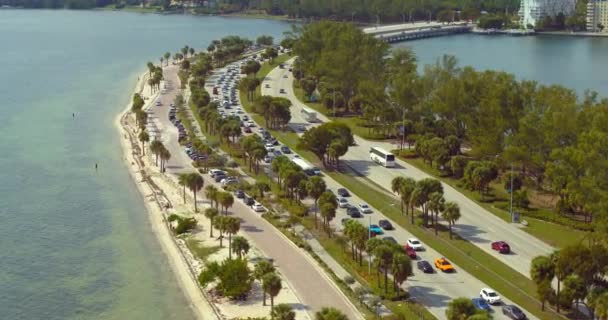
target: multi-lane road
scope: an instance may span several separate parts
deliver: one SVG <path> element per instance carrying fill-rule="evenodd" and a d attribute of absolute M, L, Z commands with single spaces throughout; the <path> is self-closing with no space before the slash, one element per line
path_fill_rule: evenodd
<path fill-rule="evenodd" d="M 477 204 L 447 184 L 442 183 L 446 200 L 458 203 L 461 210 L 461 216 L 454 229 L 461 237 L 469 241 L 487 253 L 493 256 L 520 273 L 529 278 L 531 260 L 538 255 L 545 255 L 553 252 L 554 248 L 522 230 L 520 226 L 506 222 Z M 350 147 L 346 155 L 341 158 L 343 164 L 390 192 L 390 181 L 397 176 L 411 177 L 417 180 L 430 177 L 429 175 L 401 160 L 396 160 L 396 168 L 385 168 L 371 161 L 369 157 L 369 151 L 371 146 L 378 146 L 387 150 L 394 149 L 395 146 L 385 142 L 374 142 L 355 136 L 356 145 Z M 284 69 L 276 68 L 268 75 L 268 79 L 263 83 L 272 85 L 270 89 L 262 87 L 263 93 L 275 96 L 280 96 L 290 99 L 293 105 L 292 112 L 292 122 L 311 126 L 300 115 L 300 111 L 305 105 L 297 99 L 293 90 L 293 77 L 287 67 Z M 512 253 L 507 255 L 500 254 L 491 249 L 490 243 L 499 240 L 507 241 L 512 249 Z M 318 118 L 324 122 L 331 121 L 322 114 L 318 114 Z M 284 94 L 280 93 L 280 89 L 286 90 Z M 294 62 L 292 58 L 288 63 Z"/>
<path fill-rule="evenodd" d="M 421 272 L 415 272 L 415 275 L 407 280 L 404 286 L 411 294 L 428 307 L 430 311 L 440 319 L 445 319 L 445 311 L 450 300 L 460 297 L 476 297 L 479 293 L 480 289 L 487 286 L 476 278 L 455 265 L 457 273 L 445 274 L 440 272 L 432 274 L 425 274 Z M 293 78 L 288 69 L 290 64 L 287 64 L 284 69 L 276 68 L 269 73 L 262 83 L 262 95 L 280 96 L 290 99 L 293 105 L 290 124 L 291 127 L 312 126 L 299 114 L 303 104 L 295 97 L 292 86 Z M 361 167 L 357 167 L 360 172 L 371 178 L 370 173 L 372 167 L 381 168 L 369 160 L 368 150 L 371 144 L 360 145 L 366 141 L 357 137 L 357 146 L 350 148 L 347 156 L 343 157 L 350 167 L 356 162 Z M 408 231 L 391 221 L 395 229 L 390 231 L 385 231 L 385 236 L 391 236 L 402 244 L 409 238 L 413 237 Z M 377 224 L 380 219 L 390 220 L 382 214 L 382 210 L 387 208 L 372 208 L 374 212 L 370 214 L 364 214 L 363 218 L 357 219 L 366 226 L 371 222 Z M 390 179 L 399 173 L 388 175 L 381 172 L 375 172 L 374 179 L 379 185 L 390 186 Z M 432 264 L 434 259 L 441 257 L 434 249 L 427 247 L 424 252 L 420 252 L 419 259 L 427 260 Z M 332 220 L 332 224 L 337 230 L 341 229 L 341 220 L 348 217 L 345 209 L 339 209 L 336 218 Z M 324 177 L 329 188 L 335 191 L 342 186 L 329 176 Z M 356 206 L 364 202 L 355 195 L 350 195 L 349 203 Z M 498 319 L 504 319 L 498 307 L 494 307 L 494 316 Z M 530 313 L 526 312 L 530 319 L 535 319 Z M 505 303 L 512 304 L 512 302 L 503 298 Z M 402 167 L 395 170 L 406 170 L 401 163 Z M 359 151 L 352 152 L 353 148 Z M 281 93 L 281 88 L 286 93 Z M 467 209 L 463 209 L 465 215 Z M 389 171 L 394 169 L 384 169 Z"/>

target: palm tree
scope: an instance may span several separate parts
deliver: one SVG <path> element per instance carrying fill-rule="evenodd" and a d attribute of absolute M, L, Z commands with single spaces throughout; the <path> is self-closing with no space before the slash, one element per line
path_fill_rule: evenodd
<path fill-rule="evenodd" d="M 160 57 L 159 61 L 160 59 L 160 65 L 162 66 L 164 61 L 164 57 Z"/>
<path fill-rule="evenodd" d="M 416 207 L 416 206 L 420 206 L 422 205 L 423 197 L 422 190 L 416 187 L 412 192 L 410 195 L 410 205 L 412 209 Z M 412 210 L 411 219 L 411 223 L 414 224 L 414 210 Z"/>
<path fill-rule="evenodd" d="M 266 274 L 275 272 L 275 268 L 271 262 L 265 259 L 264 260 L 260 260 L 254 267 L 253 276 L 256 280 L 261 281 Z M 264 290 L 263 295 L 263 304 L 265 307 L 266 303 L 266 293 Z"/>
<path fill-rule="evenodd" d="M 204 185 L 204 181 L 202 176 L 195 172 L 190 174 L 191 176 L 188 180 L 188 188 L 193 192 L 194 200 L 194 204 L 195 212 L 198 212 L 197 206 L 196 193 L 202 189 Z"/>
<path fill-rule="evenodd" d="M 205 187 L 205 195 L 207 199 L 211 201 L 211 202 L 212 207 L 215 201 L 216 210 L 218 206 L 217 196 L 219 192 L 217 188 L 216 187 L 212 185 L 207 185 L 209 186 Z"/>
<path fill-rule="evenodd" d="M 150 145 L 151 152 L 155 155 L 155 163 L 157 167 L 158 165 L 158 159 L 160 152 L 164 147 L 164 146 L 161 141 L 155 139 Z"/>
<path fill-rule="evenodd" d="M 315 316 L 315 320 L 348 320 L 348 317 L 345 315 L 340 311 L 339 310 L 332 307 L 324 307 L 320 311 L 316 312 Z"/>
<path fill-rule="evenodd" d="M 227 211 L 234 203 L 234 198 L 232 194 L 227 192 L 222 192 L 221 195 L 221 197 L 219 197 L 220 204 L 221 204 L 225 211 L 224 213 L 227 215 L 228 211 Z"/>
<path fill-rule="evenodd" d="M 193 57 L 195 52 L 195 49 L 193 48 L 189 48 L 189 50 L 188 50 L 191 57 Z"/>
<path fill-rule="evenodd" d="M 404 185 L 406 178 L 401 176 L 396 176 L 398 177 L 393 178 L 391 182 L 391 188 L 392 192 L 396 193 L 399 195 L 401 195 L 402 186 Z M 404 203 L 403 198 L 401 198 L 401 211 L 403 214 L 403 209 Z"/>
<path fill-rule="evenodd" d="M 154 64 L 151 62 L 147 62 L 147 66 L 149 71 L 149 75 L 151 76 L 155 68 Z"/>
<path fill-rule="evenodd" d="M 413 222 L 413 216 L 414 208 L 411 202 L 411 195 L 416 186 L 416 181 L 412 178 L 404 178 L 406 179 L 402 182 L 400 192 L 400 196 L 401 200 L 405 206 L 405 215 L 409 215 L 411 208 L 412 216 L 412 224 Z"/>
<path fill-rule="evenodd" d="M 254 184 L 254 189 L 258 190 L 260 198 L 263 199 L 264 197 L 264 192 L 269 191 L 270 191 L 270 187 L 267 182 L 259 181 Z"/>
<path fill-rule="evenodd" d="M 248 241 L 244 237 L 240 236 L 235 236 L 232 240 L 232 250 L 238 257 L 240 259 L 247 254 L 250 248 L 250 245 Z"/>
<path fill-rule="evenodd" d="M 166 52 L 164 55 L 164 59 L 165 59 L 166 66 L 168 66 L 168 63 L 171 56 L 170 52 Z"/>
<path fill-rule="evenodd" d="M 221 216 L 219 216 L 215 218 L 213 222 L 216 229 L 219 230 L 220 234 L 219 238 L 220 240 L 220 248 L 223 247 L 223 234 L 226 229 L 227 225 L 227 219 L 230 217 Z"/>
<path fill-rule="evenodd" d="M 442 213 L 442 218 L 447 221 L 449 225 L 449 229 L 450 239 L 452 239 L 452 227 L 455 223 L 455 222 L 459 220 L 461 216 L 460 209 L 458 204 L 454 202 L 445 202 L 445 207 Z"/>
<path fill-rule="evenodd" d="M 164 147 L 160 150 L 160 154 L 159 155 L 161 159 L 161 172 L 165 172 L 165 165 L 171 157 L 171 153 Z"/>
<path fill-rule="evenodd" d="M 316 215 L 318 210 L 318 201 L 322 194 L 326 191 L 327 187 L 324 181 L 321 177 L 316 176 L 309 178 L 308 185 L 308 192 L 310 196 L 314 199 L 315 205 L 315 227 L 317 223 Z"/>
<path fill-rule="evenodd" d="M 428 204 L 428 208 L 432 215 L 433 213 L 434 215 L 434 220 L 433 218 L 434 223 L 435 235 L 439 234 L 438 233 L 438 228 L 437 224 L 438 216 L 440 212 L 444 211 L 445 205 L 445 199 L 444 199 L 442 194 L 437 192 L 435 192 L 430 195 Z"/>
<path fill-rule="evenodd" d="M 214 218 L 218 216 L 219 214 L 218 210 L 215 208 L 206 208 L 204 212 L 205 217 L 207 217 L 210 221 L 210 236 L 212 239 L 213 235 L 213 232 Z"/>
<path fill-rule="evenodd" d="M 226 221 L 226 225 L 225 232 L 228 233 L 229 239 L 229 259 L 232 259 L 232 235 L 237 233 L 240 229 L 240 223 L 241 223 L 240 219 L 233 217 L 227 217 Z"/>
<path fill-rule="evenodd" d="M 402 253 L 396 253 L 393 257 L 391 268 L 391 272 L 393 276 L 394 284 L 394 290 L 399 293 L 400 289 L 400 285 L 405 281 L 406 281 L 409 276 L 413 275 L 412 262 L 410 258 L 406 255 Z"/>
<path fill-rule="evenodd" d="M 374 255 L 377 268 L 384 271 L 384 283 L 385 293 L 388 293 L 388 270 L 391 266 L 393 257 L 394 250 L 387 245 L 382 244 L 372 250 Z M 380 283 L 380 279 L 378 277 L 378 284 Z"/>
<path fill-rule="evenodd" d="M 279 293 L 282 288 L 282 283 L 280 278 L 277 274 L 273 272 L 274 273 L 269 273 L 264 276 L 262 280 L 264 292 L 270 296 L 271 306 L 271 314 L 274 307 L 274 299 Z"/>
<path fill-rule="evenodd" d="M 292 308 L 289 304 L 281 303 L 283 304 L 279 304 L 272 309 L 271 314 L 271 319 L 276 320 L 295 320 L 295 313 Z"/>
<path fill-rule="evenodd" d="M 149 134 L 144 130 L 139 133 L 138 137 L 142 144 L 142 147 L 143 155 L 145 155 L 145 143 L 148 142 L 149 142 L 150 138 Z"/>
<path fill-rule="evenodd" d="M 182 186 L 183 186 L 183 197 L 184 205 L 186 202 L 186 197 L 185 199 L 186 192 L 186 188 L 189 184 L 189 183 L 188 179 L 191 178 L 191 175 L 186 173 L 180 173 L 178 176 L 178 184 Z"/>

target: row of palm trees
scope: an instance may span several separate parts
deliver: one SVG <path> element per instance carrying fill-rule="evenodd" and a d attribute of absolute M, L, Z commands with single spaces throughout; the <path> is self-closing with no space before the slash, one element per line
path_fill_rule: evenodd
<path fill-rule="evenodd" d="M 154 139 L 150 144 L 150 150 L 155 156 L 155 166 L 159 166 L 158 160 L 160 159 L 160 168 L 161 172 L 165 172 L 166 170 L 165 166 L 168 161 L 169 161 L 171 157 L 171 153 L 169 151 L 160 140 L 159 140 Z"/>
<path fill-rule="evenodd" d="M 393 281 L 393 287 L 395 292 L 400 292 L 400 286 L 409 276 L 413 275 L 412 263 L 410 258 L 403 251 L 401 246 L 392 242 L 377 238 L 369 238 L 369 230 L 360 223 L 354 220 L 349 220 L 345 225 L 344 230 L 344 234 L 351 244 L 351 257 L 361 265 L 363 260 L 363 251 L 374 258 L 374 263 L 378 276 L 378 286 L 380 286 L 380 278 L 379 273 L 384 271 L 384 285 L 385 293 L 388 293 L 388 272 L 392 273 Z"/>
<path fill-rule="evenodd" d="M 204 179 L 200 174 L 196 172 L 190 173 L 182 173 L 178 175 L 178 184 L 183 187 L 183 197 L 184 205 L 186 202 L 186 188 L 192 191 L 194 199 L 194 208 L 195 212 L 198 212 L 197 203 L 197 192 L 203 188 L 204 184 Z"/>
<path fill-rule="evenodd" d="M 424 226 L 428 228 L 429 218 L 432 220 L 436 236 L 438 232 L 438 217 L 440 213 L 442 217 L 448 223 L 450 238 L 452 238 L 452 227 L 461 217 L 460 209 L 457 203 L 444 200 L 443 194 L 443 187 L 439 181 L 431 178 L 427 178 L 417 181 L 411 178 L 401 177 L 395 177 L 391 182 L 391 189 L 400 196 L 402 213 L 410 216 L 412 225 L 414 222 L 414 211 L 416 207 L 420 207 L 423 215 Z"/>

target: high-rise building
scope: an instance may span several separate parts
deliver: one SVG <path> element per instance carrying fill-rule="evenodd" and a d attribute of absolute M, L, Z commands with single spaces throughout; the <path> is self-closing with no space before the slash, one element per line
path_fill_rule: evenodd
<path fill-rule="evenodd" d="M 589 0 L 587 7 L 587 15 L 586 19 L 587 25 L 587 31 L 592 32 L 608 32 L 608 0 Z"/>
<path fill-rule="evenodd" d="M 519 14 L 522 25 L 526 27 L 529 25 L 534 26 L 545 17 L 548 16 L 554 17 L 560 13 L 562 13 L 567 16 L 573 14 L 575 10 L 576 0 L 521 0 L 521 2 Z"/>

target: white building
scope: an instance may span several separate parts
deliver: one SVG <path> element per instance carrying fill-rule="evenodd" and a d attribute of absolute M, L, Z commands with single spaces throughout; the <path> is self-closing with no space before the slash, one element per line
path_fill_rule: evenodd
<path fill-rule="evenodd" d="M 575 10 L 576 0 L 521 0 L 520 10 L 519 12 L 520 20 L 523 26 L 526 27 L 530 25 L 534 26 L 546 16 L 550 16 L 554 17 L 560 13 L 562 13 L 567 16 L 573 14 Z"/>
<path fill-rule="evenodd" d="M 592 32 L 608 32 L 608 0 L 589 0 L 587 7 L 587 15 L 586 19 L 587 25 L 587 31 Z"/>

